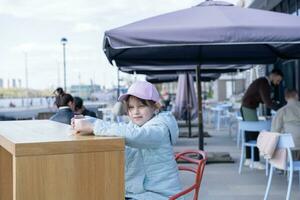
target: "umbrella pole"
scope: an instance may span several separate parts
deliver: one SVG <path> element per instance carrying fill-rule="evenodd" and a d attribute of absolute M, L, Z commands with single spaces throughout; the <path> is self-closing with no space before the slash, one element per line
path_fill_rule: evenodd
<path fill-rule="evenodd" d="M 201 78 L 201 66 L 199 65 L 197 65 L 196 69 L 197 85 L 198 103 L 198 137 L 199 141 L 198 146 L 199 144 L 199 150 L 204 150 L 204 140 L 203 127 L 202 110 L 202 98 L 201 93 L 202 95 L 201 81 L 200 76 Z"/>
<path fill-rule="evenodd" d="M 190 83 L 189 80 L 189 75 L 190 74 L 186 73 L 187 87 L 187 113 L 188 117 L 187 115 L 188 125 L 188 136 L 190 139 L 192 135 L 191 132 L 192 132 L 191 127 L 191 113 L 190 100 L 191 102 L 190 93 L 191 95 L 190 88 L 191 86 L 188 84 Z"/>
<path fill-rule="evenodd" d="M 117 70 L 117 99 L 120 95 L 120 78 L 119 71 L 120 71 L 118 67 Z"/>

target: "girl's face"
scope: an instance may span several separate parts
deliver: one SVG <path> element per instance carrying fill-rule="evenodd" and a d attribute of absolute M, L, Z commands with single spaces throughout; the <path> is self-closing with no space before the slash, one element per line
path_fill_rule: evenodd
<path fill-rule="evenodd" d="M 141 126 L 151 119 L 153 117 L 155 110 L 155 108 L 151 106 L 145 105 L 137 98 L 133 96 L 130 96 L 128 100 L 128 115 L 129 117 L 133 123 L 139 126 Z"/>

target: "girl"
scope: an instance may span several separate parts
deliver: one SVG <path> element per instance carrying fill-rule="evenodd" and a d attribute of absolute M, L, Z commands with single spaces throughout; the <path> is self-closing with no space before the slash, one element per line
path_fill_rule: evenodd
<path fill-rule="evenodd" d="M 55 96 L 56 94 L 55 101 L 55 105 L 57 106 L 58 110 L 58 112 L 49 119 L 51 120 L 67 124 L 71 124 L 71 120 L 74 116 L 74 114 L 72 110 L 74 109 L 74 101 L 72 95 L 69 94 L 64 92 L 62 88 L 57 88 L 54 92 Z"/>
<path fill-rule="evenodd" d="M 176 141 L 178 137 L 178 126 L 174 117 L 168 112 L 159 112 L 159 95 L 157 90 L 151 83 L 144 81 L 137 81 L 129 89 L 127 93 L 119 97 L 119 101 L 125 101 L 128 115 L 131 120 L 129 124 L 114 123 L 97 120 L 93 123 L 86 119 L 74 119 L 72 125 L 77 132 L 92 133 L 96 135 L 110 135 L 121 136 L 125 138 L 126 147 L 125 151 L 126 155 L 125 174 L 125 183 L 126 199 L 139 200 L 166 200 L 171 196 L 181 191 L 177 165 L 175 161 L 172 146 Z"/>

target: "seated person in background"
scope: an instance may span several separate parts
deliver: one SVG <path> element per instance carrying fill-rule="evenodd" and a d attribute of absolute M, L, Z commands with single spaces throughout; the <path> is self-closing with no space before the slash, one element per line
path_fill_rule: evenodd
<path fill-rule="evenodd" d="M 76 115 L 81 115 L 95 117 L 96 119 L 96 113 L 85 108 L 85 106 L 83 106 L 83 102 L 82 98 L 78 97 L 74 97 L 74 111 Z"/>
<path fill-rule="evenodd" d="M 276 132 L 287 133 L 291 133 L 293 137 L 296 149 L 297 149 L 297 153 L 294 153 L 294 159 L 300 160 L 300 107 L 300 103 L 298 100 L 298 93 L 296 90 L 292 89 L 286 89 L 285 92 L 285 101 L 286 99 L 287 103 L 285 106 L 278 110 L 272 121 L 272 124 L 271 131 Z"/>
<path fill-rule="evenodd" d="M 55 97 L 55 105 L 57 106 L 58 110 L 58 112 L 50 118 L 50 120 L 59 122 L 67 124 L 71 124 L 71 120 L 74 116 L 73 110 L 74 106 L 74 102 L 72 95 L 69 94 L 64 92 L 62 88 L 58 88 L 54 91 Z"/>

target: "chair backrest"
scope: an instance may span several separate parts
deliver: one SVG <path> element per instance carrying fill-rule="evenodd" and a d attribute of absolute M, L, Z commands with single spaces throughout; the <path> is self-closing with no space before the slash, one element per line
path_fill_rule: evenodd
<path fill-rule="evenodd" d="M 284 133 L 286 134 L 280 134 L 277 146 L 276 148 L 279 149 L 286 149 L 287 151 L 288 159 L 288 163 L 287 163 L 290 167 L 291 171 L 293 171 L 293 160 L 291 150 L 291 148 L 295 147 L 295 146 L 292 134 L 288 133 Z"/>
<path fill-rule="evenodd" d="M 284 134 L 281 134 L 279 138 L 278 145 L 277 143 L 277 148 L 291 148 L 295 147 L 294 141 L 292 135 L 288 133 Z"/>
<path fill-rule="evenodd" d="M 271 126 L 271 120 L 265 120 L 261 121 L 239 121 L 239 130 L 244 131 L 259 131 L 266 130 L 266 131 L 270 130 Z"/>
<path fill-rule="evenodd" d="M 197 200 L 202 179 L 205 166 L 207 160 L 207 156 L 205 152 L 200 150 L 189 150 L 176 154 L 176 158 L 175 156 L 176 161 L 181 160 L 189 164 L 193 164 L 195 166 L 186 166 L 188 165 L 183 166 L 179 166 L 179 170 L 188 171 L 193 173 L 196 175 L 194 183 L 190 186 L 177 194 L 169 198 L 169 200 L 175 200 L 180 197 L 181 197 L 194 190 L 194 195 L 193 200 Z"/>

